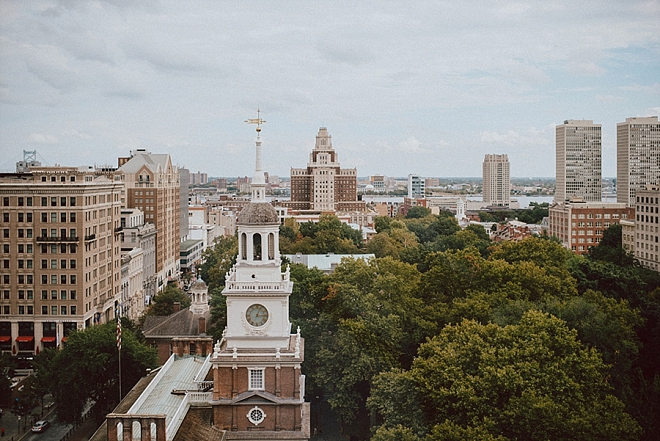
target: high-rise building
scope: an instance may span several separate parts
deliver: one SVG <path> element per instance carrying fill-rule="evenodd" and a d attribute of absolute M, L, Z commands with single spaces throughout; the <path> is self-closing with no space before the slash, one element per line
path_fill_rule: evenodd
<path fill-rule="evenodd" d="M 337 155 L 332 145 L 331 137 L 325 127 L 321 127 L 316 137 L 315 146 L 311 153 L 307 168 L 291 169 L 291 200 L 281 204 L 284 206 L 296 210 L 335 211 L 359 211 L 365 209 L 365 203 L 357 200 L 357 168 L 350 169 L 340 168 Z"/>
<path fill-rule="evenodd" d="M 180 243 L 180 181 L 178 167 L 173 165 L 169 154 L 153 154 L 144 150 L 131 151 L 131 156 L 126 158 L 119 158 L 119 170 L 125 174 L 126 194 L 125 204 L 127 208 L 137 208 L 144 212 L 145 222 L 156 224 L 156 258 L 157 290 L 163 289 L 169 279 L 177 278 L 179 271 Z"/>
<path fill-rule="evenodd" d="M 579 197 L 588 202 L 598 202 L 602 201 L 601 176 L 601 124 L 594 124 L 592 120 L 566 120 L 563 124 L 556 126 L 556 182 L 555 201 L 562 202 L 574 197 Z"/>
<path fill-rule="evenodd" d="M 483 201 L 489 205 L 494 206 L 501 206 L 508 207 L 510 204 L 510 165 L 507 154 L 486 154 L 483 164 Z"/>
<path fill-rule="evenodd" d="M 425 195 L 425 179 L 419 175 L 409 174 L 408 177 L 408 198 L 423 198 Z"/>
<path fill-rule="evenodd" d="M 0 280 L 0 350 L 16 354 L 32 355 L 48 347 L 57 347 L 71 331 L 112 320 L 118 311 L 121 292 L 120 214 L 124 185 L 120 174 L 107 173 L 84 167 L 40 167 L 31 165 L 28 172 L 0 174 L 0 257 L 2 270 Z"/>
<path fill-rule="evenodd" d="M 634 207 L 636 201 L 635 196 L 636 190 L 645 189 L 647 185 L 660 185 L 660 123 L 657 116 L 650 117 L 639 117 L 627 118 L 625 122 L 617 124 L 617 202 L 624 203 Z"/>

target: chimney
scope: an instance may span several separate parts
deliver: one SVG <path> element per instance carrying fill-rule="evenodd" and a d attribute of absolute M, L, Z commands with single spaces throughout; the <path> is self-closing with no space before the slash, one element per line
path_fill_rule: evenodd
<path fill-rule="evenodd" d="M 200 317 L 199 320 L 198 324 L 198 328 L 199 334 L 206 334 L 206 321 L 205 317 Z"/>
<path fill-rule="evenodd" d="M 173 306 L 174 312 L 175 313 L 179 312 L 180 310 L 181 305 L 180 302 L 174 302 Z"/>

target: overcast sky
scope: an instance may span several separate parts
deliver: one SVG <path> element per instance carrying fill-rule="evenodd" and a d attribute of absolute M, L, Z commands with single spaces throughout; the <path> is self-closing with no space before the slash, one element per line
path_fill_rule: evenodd
<path fill-rule="evenodd" d="M 0 0 L 0 171 L 12 171 L 25 150 L 36 150 L 43 165 L 116 165 L 117 159 L 140 147 L 155 153 L 170 153 L 176 164 L 214 176 L 252 175 L 254 168 L 254 127 L 243 123 L 262 109 L 265 171 L 287 177 L 291 167 L 305 167 L 319 127 L 328 127 L 342 167 L 357 167 L 359 176 L 377 174 L 400 177 L 412 173 L 435 177 L 480 176 L 484 154 L 507 153 L 513 177 L 555 176 L 554 126 L 566 119 L 589 119 L 603 126 L 603 176 L 616 176 L 616 124 L 632 116 L 660 115 L 660 1 L 411 1 L 173 1 L 85 0 L 48 1 Z"/>

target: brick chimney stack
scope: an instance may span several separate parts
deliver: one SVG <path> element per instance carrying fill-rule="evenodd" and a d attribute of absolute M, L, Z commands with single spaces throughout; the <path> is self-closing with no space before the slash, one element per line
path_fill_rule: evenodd
<path fill-rule="evenodd" d="M 179 312 L 181 307 L 181 306 L 180 302 L 174 302 L 173 306 L 174 312 L 175 313 Z"/>

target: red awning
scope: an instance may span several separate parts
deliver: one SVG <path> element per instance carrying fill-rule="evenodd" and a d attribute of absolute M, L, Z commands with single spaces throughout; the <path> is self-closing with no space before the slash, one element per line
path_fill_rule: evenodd
<path fill-rule="evenodd" d="M 50 343 L 52 343 L 56 341 L 56 337 L 42 337 L 41 342 Z"/>
<path fill-rule="evenodd" d="M 67 341 L 67 337 L 63 337 L 61 340 L 62 342 L 66 342 Z"/>
<path fill-rule="evenodd" d="M 35 339 L 34 338 L 33 336 L 19 336 L 16 338 L 16 342 L 20 342 L 18 343 L 25 342 L 31 342 Z"/>
<path fill-rule="evenodd" d="M 11 340 L 11 336 L 0 336 L 0 342 L 3 343 L 9 342 Z"/>

